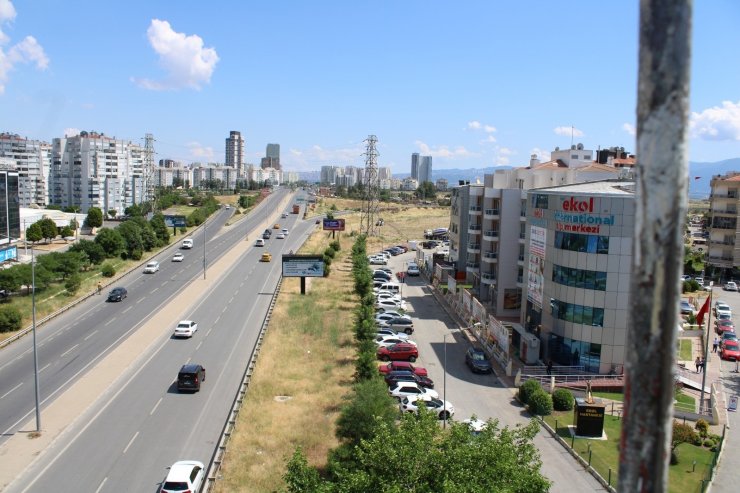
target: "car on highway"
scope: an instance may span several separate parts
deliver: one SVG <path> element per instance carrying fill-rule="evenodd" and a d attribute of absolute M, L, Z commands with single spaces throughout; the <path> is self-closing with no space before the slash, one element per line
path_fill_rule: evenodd
<path fill-rule="evenodd" d="M 393 371 L 388 373 L 384 374 L 384 379 L 387 385 L 392 386 L 397 382 L 404 381 L 413 382 L 424 388 L 434 388 L 434 382 L 428 377 L 424 376 L 420 376 L 410 371 Z"/>
<path fill-rule="evenodd" d="M 183 240 L 181 246 L 182 249 L 192 249 L 193 247 L 193 240 L 188 238 Z"/>
<path fill-rule="evenodd" d="M 729 291 L 738 291 L 738 287 L 736 283 L 733 281 L 728 281 L 723 287 L 724 290 Z"/>
<path fill-rule="evenodd" d="M 473 373 L 490 373 L 493 371 L 492 366 L 485 353 L 485 352 L 480 349 L 471 346 L 466 352 L 465 359 L 466 364 Z"/>
<path fill-rule="evenodd" d="M 680 303 L 680 311 L 681 315 L 692 314 L 694 313 L 694 309 L 693 305 L 686 300 L 681 300 Z"/>
<path fill-rule="evenodd" d="M 196 392 L 200 390 L 201 383 L 205 381 L 206 375 L 206 370 L 201 364 L 184 364 L 178 373 L 177 384 L 177 388 L 178 392 L 189 391 Z"/>
<path fill-rule="evenodd" d="M 438 392 L 432 389 L 423 387 L 414 382 L 406 381 L 399 381 L 389 387 L 389 395 L 401 401 L 404 397 L 422 395 L 434 398 L 439 398 Z"/>
<path fill-rule="evenodd" d="M 267 234 L 268 233 L 263 233 L 262 238 L 263 240 L 267 240 L 271 238 L 271 235 Z"/>
<path fill-rule="evenodd" d="M 272 258 L 272 257 L 271 253 L 267 252 L 266 252 L 261 255 L 260 262 L 271 262 Z"/>
<path fill-rule="evenodd" d="M 276 223 L 273 225 L 273 229 L 280 229 L 280 224 Z"/>
<path fill-rule="evenodd" d="M 396 317 L 386 321 L 380 322 L 380 326 L 390 328 L 397 331 L 403 332 L 410 335 L 414 332 L 414 327 L 413 320 L 405 317 Z"/>
<path fill-rule="evenodd" d="M 285 239 L 285 235 L 283 233 L 279 233 L 276 235 L 276 239 Z"/>
<path fill-rule="evenodd" d="M 289 230 L 286 228 L 282 228 L 281 233 L 287 237 L 289 234 Z"/>
<path fill-rule="evenodd" d="M 737 340 L 728 340 L 723 342 L 720 354 L 721 359 L 725 360 L 734 361 L 738 361 L 740 358 L 740 346 Z"/>
<path fill-rule="evenodd" d="M 158 261 L 151 261 L 146 264 L 146 265 L 143 272 L 146 273 L 155 273 L 159 270 L 160 266 Z"/>
<path fill-rule="evenodd" d="M 388 347 L 394 345 L 398 343 L 405 343 L 412 344 L 415 346 L 417 346 L 416 342 L 407 338 L 409 337 L 404 338 L 397 335 L 376 335 L 375 342 L 378 347 Z"/>
<path fill-rule="evenodd" d="M 257 238 L 255 242 L 255 247 L 264 247 L 265 245 L 266 244 L 264 239 L 262 238 Z"/>
<path fill-rule="evenodd" d="M 159 490 L 160 493 L 195 493 L 201 490 L 205 476 L 205 468 L 203 463 L 192 460 L 176 461 L 169 469 L 169 471 Z"/>
<path fill-rule="evenodd" d="M 450 418 L 455 412 L 454 407 L 450 402 L 435 398 L 420 396 L 409 396 L 403 398 L 399 404 L 399 408 L 402 413 L 418 413 L 420 405 L 423 402 L 426 408 L 436 414 L 439 419 L 446 420 Z"/>
<path fill-rule="evenodd" d="M 409 371 L 417 375 L 422 376 L 428 376 L 428 373 L 426 369 L 408 362 L 402 361 L 393 361 L 379 366 L 379 373 L 384 374 L 394 371 Z"/>
<path fill-rule="evenodd" d="M 173 255 L 172 260 L 174 262 L 181 262 L 184 260 L 184 256 L 182 253 L 178 252 Z"/>
<path fill-rule="evenodd" d="M 386 347 L 379 347 L 376 352 L 377 358 L 383 361 L 399 360 L 406 361 L 415 362 L 418 357 L 418 349 L 416 345 L 405 343 L 399 343 L 392 346 Z"/>
<path fill-rule="evenodd" d="M 196 322 L 189 320 L 184 320 L 179 322 L 174 331 L 174 337 L 183 337 L 188 338 L 193 336 L 198 329 L 198 325 Z"/>
<path fill-rule="evenodd" d="M 115 287 L 108 293 L 107 301 L 112 302 L 119 302 L 127 297 L 127 292 L 126 288 L 122 287 Z"/>
<path fill-rule="evenodd" d="M 288 213 L 284 213 L 286 212 L 282 213 L 281 218 L 286 218 L 288 217 Z"/>

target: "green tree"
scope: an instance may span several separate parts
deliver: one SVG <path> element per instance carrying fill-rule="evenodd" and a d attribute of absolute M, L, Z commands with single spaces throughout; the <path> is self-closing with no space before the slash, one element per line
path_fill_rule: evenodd
<path fill-rule="evenodd" d="M 56 224 L 52 219 L 48 218 L 44 218 L 36 222 L 41 227 L 43 239 L 51 240 L 57 237 L 59 233 Z"/>
<path fill-rule="evenodd" d="M 124 240 L 125 244 L 125 251 L 130 255 L 132 255 L 134 251 L 143 251 L 144 247 L 140 226 L 133 221 L 129 220 L 129 221 L 124 222 L 116 229 Z"/>
<path fill-rule="evenodd" d="M 436 200 L 436 189 L 433 183 L 428 181 L 425 181 L 420 184 L 415 193 L 416 193 L 417 198 L 424 200 Z"/>
<path fill-rule="evenodd" d="M 65 289 L 71 294 L 76 293 L 79 289 L 82 283 L 82 279 L 80 275 L 76 273 L 71 276 L 66 280 L 65 285 Z"/>
<path fill-rule="evenodd" d="M 114 209 L 109 209 L 107 213 L 110 218 L 113 219 L 116 217 L 117 213 L 118 212 Z"/>
<path fill-rule="evenodd" d="M 169 244 L 170 238 L 170 233 L 168 228 L 165 223 L 163 214 L 159 213 L 155 213 L 150 222 L 152 228 L 155 234 L 158 241 L 158 246 L 163 246 Z"/>
<path fill-rule="evenodd" d="M 106 253 L 100 244 L 93 241 L 83 239 L 69 247 L 68 252 L 84 252 L 91 263 L 98 265 L 104 261 L 106 257 Z"/>
<path fill-rule="evenodd" d="M 361 440 L 373 437 L 380 423 L 390 424 L 396 421 L 398 412 L 395 400 L 388 395 L 388 387 L 380 377 L 376 368 L 375 378 L 356 383 L 349 399 L 343 407 L 337 420 L 336 435 L 341 441 L 354 445 L 359 444 Z"/>
<path fill-rule="evenodd" d="M 22 284 L 19 274 L 19 270 L 14 266 L 8 269 L 0 269 L 0 289 L 6 290 L 8 292 L 15 292 L 19 290 Z"/>
<path fill-rule="evenodd" d="M 22 320 L 22 316 L 19 310 L 13 306 L 2 306 L 0 309 L 0 333 L 16 331 L 21 329 Z"/>
<path fill-rule="evenodd" d="M 63 238 L 68 238 L 74 236 L 74 233 L 72 229 L 68 226 L 64 226 L 61 230 L 59 235 Z"/>
<path fill-rule="evenodd" d="M 94 241 L 102 247 L 107 257 L 113 257 L 117 256 L 126 249 L 126 243 L 120 233 L 116 230 L 108 228 L 102 228 L 97 233 Z"/>
<path fill-rule="evenodd" d="M 678 458 L 677 447 L 683 443 L 693 443 L 698 439 L 697 434 L 690 425 L 680 423 L 675 420 L 673 422 L 671 444 L 671 453 L 670 462 L 674 465 L 678 463 Z"/>
<path fill-rule="evenodd" d="M 35 243 L 39 241 L 43 238 L 43 231 L 40 224 L 36 223 L 31 224 L 26 230 L 26 239 L 30 242 Z"/>
<path fill-rule="evenodd" d="M 142 216 L 132 218 L 130 221 L 139 226 L 143 249 L 147 251 L 150 251 L 158 246 L 158 239 L 150 222 Z"/>
<path fill-rule="evenodd" d="M 91 207 L 88 211 L 85 221 L 86 226 L 92 228 L 97 228 L 103 226 L 103 213 L 101 209 L 96 207 Z"/>

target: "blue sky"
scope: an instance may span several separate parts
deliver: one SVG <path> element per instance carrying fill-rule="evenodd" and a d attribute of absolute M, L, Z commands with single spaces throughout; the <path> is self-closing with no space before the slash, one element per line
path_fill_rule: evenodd
<path fill-rule="evenodd" d="M 370 133 L 378 136 L 379 165 L 408 174 L 413 151 L 433 156 L 434 169 L 526 165 L 532 152 L 546 160 L 557 145 L 561 148 L 580 141 L 588 148 L 622 146 L 633 153 L 637 75 L 638 1 L 417 1 L 163 1 L 0 1 L 0 130 L 47 141 L 77 130 L 93 130 L 143 144 L 144 133 L 154 133 L 157 158 L 223 162 L 224 140 L 231 130 L 239 130 L 246 139 L 247 161 L 258 164 L 267 143 L 279 143 L 284 170 L 317 170 L 323 165 L 364 165 L 364 141 Z M 740 65 L 734 57 L 740 43 L 740 1 L 716 0 L 694 2 L 690 160 L 708 162 L 740 157 Z"/>

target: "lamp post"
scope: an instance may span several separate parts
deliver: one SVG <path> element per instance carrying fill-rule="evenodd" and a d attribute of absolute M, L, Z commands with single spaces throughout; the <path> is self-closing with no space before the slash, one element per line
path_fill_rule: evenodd
<path fill-rule="evenodd" d="M 207 268 L 206 259 L 206 244 L 207 218 L 206 218 L 203 224 L 204 228 L 203 235 L 203 277 L 204 281 L 206 278 L 206 266 Z"/>
<path fill-rule="evenodd" d="M 444 366 L 443 371 L 443 412 L 447 412 L 446 405 L 447 401 L 446 400 L 446 386 L 447 364 L 447 343 L 446 339 L 448 334 L 444 334 L 444 358 L 443 362 Z M 447 419 L 443 420 L 443 429 L 446 429 L 446 425 Z"/>

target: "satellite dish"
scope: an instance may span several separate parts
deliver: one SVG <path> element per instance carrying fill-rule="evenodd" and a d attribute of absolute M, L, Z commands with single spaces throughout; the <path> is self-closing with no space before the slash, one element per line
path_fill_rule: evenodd
<path fill-rule="evenodd" d="M 578 151 L 579 150 L 583 150 L 584 149 L 584 145 L 581 143 L 580 142 L 577 146 Z"/>

